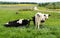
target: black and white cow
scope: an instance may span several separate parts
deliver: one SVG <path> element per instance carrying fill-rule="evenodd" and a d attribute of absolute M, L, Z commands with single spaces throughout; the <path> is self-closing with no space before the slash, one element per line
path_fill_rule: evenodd
<path fill-rule="evenodd" d="M 37 28 L 38 27 L 39 30 L 39 26 L 42 24 L 44 24 L 45 20 L 49 18 L 47 17 L 51 15 L 47 14 L 43 14 L 38 12 L 38 14 L 37 12 L 33 18 L 32 16 L 34 24 Z"/>
<path fill-rule="evenodd" d="M 13 27 L 24 26 L 29 26 L 30 25 L 30 21 L 32 20 L 28 19 L 19 19 L 21 20 L 17 19 L 19 20 L 9 21 L 8 23 L 4 24 L 4 26 L 9 27 Z"/>

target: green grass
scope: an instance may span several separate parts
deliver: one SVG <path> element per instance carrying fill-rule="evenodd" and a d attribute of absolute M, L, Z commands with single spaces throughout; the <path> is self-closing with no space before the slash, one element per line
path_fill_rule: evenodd
<path fill-rule="evenodd" d="M 29 28 L 21 27 L 9 27 L 11 28 L 4 27 L 4 23 L 5 23 L 12 20 L 20 19 L 24 18 L 22 19 L 29 19 L 27 18 L 32 19 L 32 17 L 38 12 L 36 11 L 19 11 L 19 14 L 16 14 L 16 11 L 18 10 L 10 10 L 4 9 L 0 9 L 0 38 L 60 38 L 60 13 L 53 12 L 55 13 L 49 12 L 45 12 L 41 11 L 44 13 L 47 13 L 51 15 L 48 20 L 47 19 L 44 25 L 44 28 L 36 29 L 35 29 L 32 21 L 31 20 L 30 27 Z"/>

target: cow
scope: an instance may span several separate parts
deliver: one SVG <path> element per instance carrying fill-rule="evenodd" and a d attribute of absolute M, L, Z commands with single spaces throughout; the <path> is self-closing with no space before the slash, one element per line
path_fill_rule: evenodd
<path fill-rule="evenodd" d="M 9 21 L 9 22 L 4 24 L 4 26 L 9 27 L 13 27 L 24 26 L 29 26 L 30 25 L 30 21 L 32 20 L 28 19 L 19 19 L 17 20 Z"/>
<path fill-rule="evenodd" d="M 39 30 L 39 25 L 40 27 L 42 23 L 42 26 L 47 18 L 48 20 L 48 16 L 51 16 L 48 14 L 43 14 L 38 12 L 38 14 L 37 12 L 33 18 L 32 16 L 34 24 L 37 28 L 38 27 Z"/>

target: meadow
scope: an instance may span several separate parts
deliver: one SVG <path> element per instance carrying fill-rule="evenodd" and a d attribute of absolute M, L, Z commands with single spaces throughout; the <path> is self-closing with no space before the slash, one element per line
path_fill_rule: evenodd
<path fill-rule="evenodd" d="M 15 9 L 14 8 L 8 8 L 8 9 L 2 8 L 0 9 L 0 38 L 60 38 L 60 13 L 54 11 L 54 12 L 47 12 L 43 10 L 43 11 L 41 11 L 42 13 L 46 13 L 51 15 L 48 20 L 46 20 L 46 22 L 45 21 L 44 28 L 36 29 L 34 28 L 34 25 L 32 21 L 30 22 L 30 26 L 27 29 L 26 27 L 11 27 L 9 28 L 9 27 L 4 27 L 4 24 L 9 21 L 11 21 L 11 20 L 22 19 L 23 18 L 23 19 L 31 19 L 32 20 L 32 17 L 37 13 L 37 11 L 18 11 L 18 8 L 15 8 Z M 16 14 L 16 11 L 18 11 L 19 12 L 19 14 Z M 11 6 L 12 7 L 12 6 Z M 40 9 L 40 8 L 39 8 Z M 44 9 L 45 9 L 45 8 Z M 13 10 L 12 9 L 13 9 Z M 17 9 L 17 10 L 16 10 Z"/>

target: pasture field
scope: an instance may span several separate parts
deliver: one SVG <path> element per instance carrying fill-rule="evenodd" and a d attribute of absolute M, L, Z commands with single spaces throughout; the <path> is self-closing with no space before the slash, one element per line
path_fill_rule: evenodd
<path fill-rule="evenodd" d="M 38 5 L 36 4 L 0 4 L 0 9 L 7 9 L 8 11 L 8 9 L 12 10 L 16 10 L 26 7 L 26 8 L 29 7 L 33 7 Z"/>
<path fill-rule="evenodd" d="M 34 25 L 32 21 L 30 22 L 30 26 L 28 28 L 24 27 L 9 27 L 11 28 L 7 27 L 4 27 L 4 24 L 9 21 L 19 19 L 23 19 L 21 18 L 25 19 L 29 19 L 28 18 L 32 20 L 32 17 L 38 12 L 36 11 L 18 11 L 19 13 L 20 14 L 16 14 L 16 12 L 17 10 L 11 10 L 10 8 L 10 11 L 8 7 L 8 9 L 2 9 L 1 7 L 0 12 L 0 38 L 60 38 L 60 13 L 54 12 L 47 12 L 41 11 L 42 13 L 46 13 L 51 15 L 48 20 L 47 19 L 44 25 L 44 28 L 40 28 L 39 30 L 34 28 Z M 13 8 L 12 7 L 12 9 L 13 9 Z M 16 7 L 16 9 L 17 9 L 17 8 Z"/>

